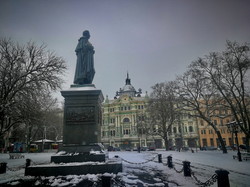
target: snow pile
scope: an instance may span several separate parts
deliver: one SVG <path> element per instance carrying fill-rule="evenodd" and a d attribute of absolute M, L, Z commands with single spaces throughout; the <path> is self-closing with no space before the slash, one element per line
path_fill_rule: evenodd
<path fill-rule="evenodd" d="M 170 187 L 174 187 L 178 186 L 187 187 L 197 186 L 193 177 L 184 177 L 183 172 L 178 173 L 173 169 L 168 168 L 167 164 L 167 156 L 172 155 L 173 164 L 176 169 L 180 171 L 183 166 L 182 162 L 186 160 L 191 162 L 191 169 L 197 178 L 202 182 L 207 181 L 215 172 L 215 170 L 222 169 L 228 170 L 230 172 L 229 177 L 231 187 L 236 186 L 247 187 L 250 179 L 250 161 L 239 162 L 231 157 L 237 153 L 232 151 L 227 154 L 223 154 L 219 151 L 201 151 L 193 153 L 191 151 L 185 152 L 181 152 L 157 150 L 152 152 L 147 151 L 139 153 L 137 152 L 124 152 L 122 151 L 109 153 L 110 162 L 123 162 L 123 172 L 116 175 L 107 173 L 94 175 L 90 174 L 84 175 L 77 175 L 42 177 L 38 180 L 36 177 L 24 176 L 25 159 L 9 159 L 9 154 L 0 154 L 0 162 L 6 162 L 8 167 L 6 173 L 0 175 L 0 184 L 10 181 L 13 186 L 18 185 L 19 183 L 18 179 L 28 180 L 32 180 L 36 186 L 45 186 L 44 184 L 51 186 L 72 186 L 76 184 L 80 185 L 88 183 L 91 187 L 95 184 L 100 184 L 102 176 L 111 177 L 112 179 L 112 183 L 122 186 L 163 186 L 167 184 Z M 25 157 L 31 159 L 33 164 L 42 164 L 46 163 L 51 166 L 50 158 L 54 153 L 24 153 Z M 162 159 L 163 163 L 158 163 L 157 156 L 158 154 L 162 154 Z M 85 164 L 83 163 L 66 163 L 69 165 Z M 217 182 L 211 186 L 213 187 L 217 186 Z"/>
<path fill-rule="evenodd" d="M 95 155 L 101 155 L 105 154 L 105 153 L 101 151 L 96 151 L 92 150 L 91 149 L 90 154 Z"/>

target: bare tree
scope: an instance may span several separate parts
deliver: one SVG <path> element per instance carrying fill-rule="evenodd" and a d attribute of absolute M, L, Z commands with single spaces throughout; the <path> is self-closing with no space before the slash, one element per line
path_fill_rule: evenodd
<path fill-rule="evenodd" d="M 38 46 L 34 43 L 30 42 L 23 46 L 15 43 L 9 39 L 0 39 L 0 136 L 2 136 L 6 133 L 11 130 L 11 128 L 21 124 L 24 122 L 24 117 L 21 113 L 24 108 L 21 107 L 23 106 L 22 99 L 32 97 L 30 93 L 34 93 L 34 90 L 42 92 L 46 91 L 50 92 L 56 90 L 61 87 L 62 80 L 62 76 L 66 69 L 65 61 L 61 57 L 57 57 L 53 52 L 47 51 L 45 45 Z"/>
<path fill-rule="evenodd" d="M 29 147 L 32 141 L 46 137 L 55 140 L 59 137 L 60 139 L 62 128 L 62 119 L 61 112 L 58 108 L 57 101 L 57 99 L 54 99 L 49 92 L 37 92 L 37 90 L 35 95 L 33 92 L 32 96 L 30 96 L 26 98 L 22 98 L 22 105 L 20 109 L 23 120 L 22 120 L 25 125 L 25 129 L 27 150 L 29 150 Z"/>
<path fill-rule="evenodd" d="M 212 120 L 217 117 L 216 112 L 222 101 L 221 97 L 216 97 L 218 96 L 216 87 L 212 83 L 210 79 L 206 78 L 205 73 L 203 70 L 197 67 L 197 64 L 201 63 L 201 59 L 196 60 L 198 61 L 193 62 L 190 66 L 188 71 L 181 76 L 177 78 L 179 86 L 178 92 L 181 99 L 180 99 L 183 103 L 182 111 L 188 112 L 191 116 L 195 118 L 199 118 L 207 122 L 207 124 L 213 128 L 218 137 L 218 139 L 222 147 L 223 153 L 227 153 L 223 139 L 216 123 Z"/>
<path fill-rule="evenodd" d="M 164 140 L 166 149 L 167 151 L 169 148 L 169 133 L 171 133 L 172 126 L 175 122 L 177 118 L 178 112 L 177 103 L 178 99 L 177 99 L 175 94 L 176 84 L 175 82 L 166 82 L 164 83 L 160 83 L 153 86 L 153 91 L 151 94 L 147 110 L 150 120 L 155 128 L 156 126 L 154 134 L 160 136 Z"/>
<path fill-rule="evenodd" d="M 202 69 L 206 77 L 211 80 L 212 83 L 215 87 L 220 95 L 226 103 L 224 106 L 230 109 L 233 115 L 231 120 L 236 120 L 239 127 L 244 133 L 246 136 L 246 143 L 249 152 L 250 128 L 250 86 L 249 82 L 250 78 L 250 61 L 249 54 L 250 48 L 248 43 L 241 44 L 234 42 L 227 41 L 226 46 L 226 50 L 221 53 L 211 53 L 207 56 L 196 63 L 196 68 Z"/>

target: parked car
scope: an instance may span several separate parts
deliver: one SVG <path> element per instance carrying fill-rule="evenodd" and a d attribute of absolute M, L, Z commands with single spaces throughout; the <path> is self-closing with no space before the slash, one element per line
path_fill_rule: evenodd
<path fill-rule="evenodd" d="M 228 150 L 232 150 L 234 149 L 230 146 L 226 146 L 226 149 Z"/>
<path fill-rule="evenodd" d="M 122 150 L 118 147 L 115 147 L 114 146 L 113 151 L 119 151 Z"/>
<path fill-rule="evenodd" d="M 205 150 L 218 150 L 216 147 L 212 146 L 209 146 L 205 147 Z"/>
<path fill-rule="evenodd" d="M 148 150 L 148 147 L 141 147 L 141 151 L 145 151 Z"/>
<path fill-rule="evenodd" d="M 138 151 L 138 149 L 139 148 L 135 147 L 134 146 L 133 151 Z"/>
<path fill-rule="evenodd" d="M 246 145 L 243 144 L 238 146 L 242 149 L 246 149 Z"/>
<path fill-rule="evenodd" d="M 131 151 L 131 148 L 127 147 L 126 149 L 125 147 L 125 151 Z"/>
<path fill-rule="evenodd" d="M 113 151 L 113 146 L 110 146 L 106 149 L 109 151 Z"/>
<path fill-rule="evenodd" d="M 154 146 L 150 146 L 148 149 L 148 151 L 155 151 L 155 147 Z"/>
<path fill-rule="evenodd" d="M 189 147 L 182 147 L 182 151 L 188 151 L 189 149 Z"/>

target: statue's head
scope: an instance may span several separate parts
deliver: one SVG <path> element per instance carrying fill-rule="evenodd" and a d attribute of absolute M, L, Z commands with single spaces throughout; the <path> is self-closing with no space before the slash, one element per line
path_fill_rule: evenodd
<path fill-rule="evenodd" d="M 85 30 L 83 33 L 83 37 L 87 38 L 88 40 L 90 38 L 90 34 L 88 30 Z"/>

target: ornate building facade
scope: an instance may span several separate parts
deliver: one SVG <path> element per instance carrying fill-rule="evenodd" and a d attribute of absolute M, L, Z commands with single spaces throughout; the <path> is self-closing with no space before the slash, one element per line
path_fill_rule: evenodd
<path fill-rule="evenodd" d="M 137 92 L 131 84 L 131 81 L 128 74 L 125 82 L 125 86 L 116 92 L 116 96 L 112 99 L 106 98 L 103 104 L 103 111 L 102 134 L 102 142 L 106 147 L 109 146 L 119 147 L 124 149 L 136 147 L 141 146 L 147 146 L 153 141 L 148 139 L 145 134 L 138 135 L 138 125 L 140 122 L 141 118 L 145 113 L 145 108 L 148 98 L 147 93 L 143 95 L 140 88 Z"/>
<path fill-rule="evenodd" d="M 145 132 L 141 126 L 148 122 L 143 118 L 147 118 L 146 110 L 147 104 L 149 100 L 148 94 L 142 94 L 141 89 L 137 90 L 131 85 L 131 81 L 128 74 L 125 82 L 125 86 L 116 92 L 116 96 L 112 99 L 106 98 L 103 104 L 103 118 L 101 130 L 102 143 L 106 147 L 110 146 L 123 148 L 122 149 L 139 147 L 150 147 L 163 148 L 165 147 L 163 139 L 159 136 L 156 135 L 152 136 Z M 197 122 L 192 118 L 189 117 L 189 115 L 182 115 L 177 123 L 173 125 L 172 130 L 169 134 L 169 139 L 171 147 L 194 147 L 199 146 L 199 142 Z M 157 130 L 157 125 L 155 125 L 153 130 Z"/>

